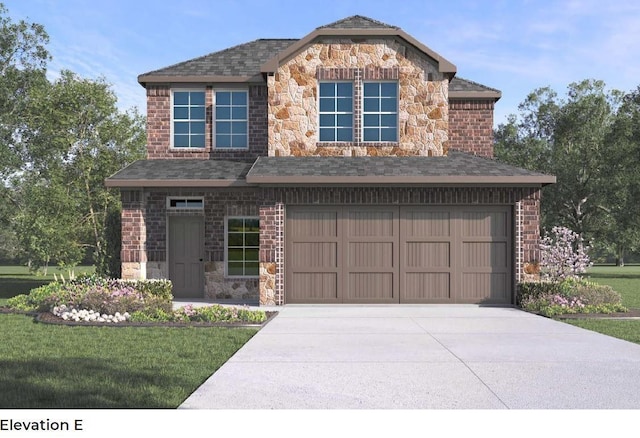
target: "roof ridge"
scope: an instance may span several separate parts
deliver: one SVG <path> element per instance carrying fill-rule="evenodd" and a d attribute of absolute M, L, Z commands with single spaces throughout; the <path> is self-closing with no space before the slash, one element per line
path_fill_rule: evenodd
<path fill-rule="evenodd" d="M 397 26 L 393 25 L 361 15 L 356 14 L 336 21 L 328 24 L 317 27 L 316 29 L 321 29 L 334 27 L 341 24 L 354 19 L 364 20 L 376 25 L 387 28 L 401 29 Z"/>

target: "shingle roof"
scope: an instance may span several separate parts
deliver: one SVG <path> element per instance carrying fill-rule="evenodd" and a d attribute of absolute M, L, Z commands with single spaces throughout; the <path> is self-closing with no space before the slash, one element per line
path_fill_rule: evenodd
<path fill-rule="evenodd" d="M 259 157 L 254 163 L 220 160 L 177 159 L 173 160 L 138 160 L 105 180 L 108 187 L 219 187 L 252 185 L 295 184 L 324 184 L 328 185 L 355 184 L 383 185 L 388 184 L 474 184 L 543 185 L 555 182 L 555 177 L 515 167 L 493 160 L 451 150 L 448 156 L 436 157 Z"/>
<path fill-rule="evenodd" d="M 377 29 L 381 28 L 390 29 L 399 29 L 399 27 L 390 25 L 361 15 L 354 15 L 329 24 L 317 27 L 316 29 Z"/>
<path fill-rule="evenodd" d="M 247 182 L 251 184 L 298 184 L 302 183 L 327 184 L 357 183 L 362 184 L 391 184 L 395 183 L 418 184 L 546 184 L 555 182 L 555 177 L 515 167 L 493 160 L 451 150 L 448 156 L 434 157 L 259 157 L 247 176 Z"/>
<path fill-rule="evenodd" d="M 485 93 L 488 95 L 497 95 L 497 97 L 500 97 L 501 93 L 499 90 L 492 88 L 470 80 L 458 77 L 454 77 L 449 84 L 449 90 L 450 96 L 456 96 L 456 93 L 461 94 L 468 95 L 474 93 Z"/>
<path fill-rule="evenodd" d="M 253 163 L 222 160 L 175 159 L 173 160 L 138 160 L 106 179 L 106 187 L 167 187 L 184 186 L 219 187 L 245 184 L 245 177 Z"/>
<path fill-rule="evenodd" d="M 253 41 L 235 46 L 163 68 L 142 74 L 139 78 L 143 79 L 146 76 L 249 76 L 260 75 L 260 68 L 263 63 L 298 40 L 294 39 L 258 39 Z"/>

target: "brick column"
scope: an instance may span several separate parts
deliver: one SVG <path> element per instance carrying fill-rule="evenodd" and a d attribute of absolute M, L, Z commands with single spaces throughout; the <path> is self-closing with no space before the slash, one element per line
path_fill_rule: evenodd
<path fill-rule="evenodd" d="M 284 207 L 282 203 L 278 203 L 271 205 L 265 205 L 260 207 L 260 275 L 259 283 L 260 305 L 279 305 L 283 304 L 284 288 L 284 274 L 283 257 L 284 247 Z"/>
<path fill-rule="evenodd" d="M 127 279 L 146 279 L 146 264 L 147 260 L 146 249 L 145 198 L 143 190 L 121 190 L 122 208 L 122 246 L 121 250 L 122 278 Z"/>

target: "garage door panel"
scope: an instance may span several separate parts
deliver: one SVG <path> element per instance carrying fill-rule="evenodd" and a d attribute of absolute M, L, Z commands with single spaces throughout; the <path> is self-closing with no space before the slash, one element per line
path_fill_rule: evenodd
<path fill-rule="evenodd" d="M 406 242 L 405 247 L 405 263 L 404 267 L 408 270 L 418 269 L 419 270 L 428 270 L 434 268 L 450 267 L 450 242 Z"/>
<path fill-rule="evenodd" d="M 384 237 L 392 237 L 395 235 L 394 228 L 394 220 L 395 214 L 391 211 L 380 211 L 376 209 L 374 210 L 349 210 L 347 216 L 348 220 L 347 231 L 348 229 L 347 237 L 373 237 L 377 238 Z"/>
<path fill-rule="evenodd" d="M 351 302 L 358 301 L 370 301 L 377 302 L 393 300 L 394 281 L 394 273 L 352 272 L 348 274 L 348 290 L 346 299 Z"/>
<path fill-rule="evenodd" d="M 506 242 L 464 242 L 462 245 L 462 269 L 473 268 L 484 268 L 495 269 L 499 268 L 508 269 L 508 250 Z"/>
<path fill-rule="evenodd" d="M 510 278 L 507 273 L 466 273 L 462 274 L 462 283 L 459 302 L 484 303 L 502 303 L 509 302 L 510 290 Z"/>
<path fill-rule="evenodd" d="M 450 276 L 449 272 L 435 273 L 416 272 L 418 273 L 406 273 L 402 287 L 402 302 L 426 302 L 424 301 L 437 302 L 439 301 L 446 302 L 450 300 Z"/>
<path fill-rule="evenodd" d="M 291 275 L 291 287 L 288 288 L 288 298 L 290 302 L 310 302 L 335 301 L 338 297 L 338 273 L 299 272 Z"/>
<path fill-rule="evenodd" d="M 450 223 L 451 217 L 451 213 L 447 211 L 425 211 L 407 210 L 404 215 L 405 226 L 404 231 L 407 238 L 428 237 L 449 237 L 451 234 L 451 228 Z"/>
<path fill-rule="evenodd" d="M 348 242 L 348 252 L 347 261 L 350 269 L 366 267 L 373 268 L 386 268 L 393 267 L 394 246 L 394 242 Z"/>
<path fill-rule="evenodd" d="M 296 236 L 317 237 L 338 237 L 338 212 L 334 210 L 306 211 L 295 211 L 288 215 L 288 221 L 287 226 L 290 230 L 291 234 Z"/>
<path fill-rule="evenodd" d="M 462 212 L 462 237 L 489 237 L 494 238 L 499 237 L 506 238 L 508 234 L 508 230 L 507 213 L 503 211 L 489 211 L 485 210 L 475 211 L 471 211 L 467 210 Z"/>
<path fill-rule="evenodd" d="M 292 244 L 291 265 L 295 268 L 337 268 L 338 264 L 337 257 L 338 246 L 337 242 L 301 242 Z"/>

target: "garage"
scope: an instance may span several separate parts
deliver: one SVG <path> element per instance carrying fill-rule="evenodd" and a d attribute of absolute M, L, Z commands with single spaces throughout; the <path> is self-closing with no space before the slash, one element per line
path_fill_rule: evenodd
<path fill-rule="evenodd" d="M 288 206 L 286 210 L 285 241 L 285 302 L 290 303 L 464 303 L 511 304 L 513 295 L 512 253 L 513 249 L 511 206 Z"/>

